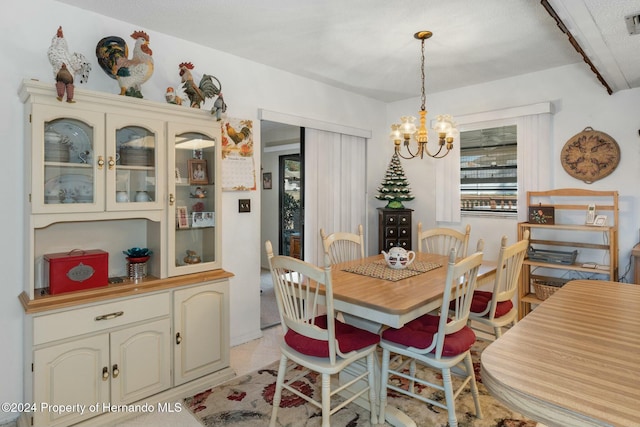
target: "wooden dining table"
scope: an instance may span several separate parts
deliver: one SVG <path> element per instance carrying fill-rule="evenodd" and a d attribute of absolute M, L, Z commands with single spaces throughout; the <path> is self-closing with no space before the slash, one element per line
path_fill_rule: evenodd
<path fill-rule="evenodd" d="M 482 382 L 494 397 L 518 412 L 549 427 L 558 426 L 640 426 L 640 286 L 608 281 L 577 280 L 569 282 L 538 306 L 499 339 L 488 346 L 482 353 Z"/>
<path fill-rule="evenodd" d="M 359 260 L 332 265 L 332 275 L 334 306 L 336 310 L 377 324 L 399 328 L 408 322 L 424 314 L 440 308 L 447 272 L 448 256 L 425 253 L 416 253 L 415 261 L 406 270 L 414 270 L 426 265 L 437 266 L 425 272 L 417 272 L 413 276 L 398 280 L 379 278 L 366 274 L 367 267 L 377 264 L 384 267 L 385 261 L 383 255 L 375 255 Z M 478 287 L 492 280 L 496 272 L 495 262 L 483 261 L 478 274 Z M 353 273 L 359 266 L 361 273 Z"/>
<path fill-rule="evenodd" d="M 386 266 L 383 255 L 377 255 L 358 260 L 333 265 L 331 270 L 335 310 L 342 314 L 346 322 L 376 333 L 386 326 L 398 328 L 420 316 L 441 307 L 449 257 L 435 254 L 416 253 L 416 257 L 408 272 L 391 272 Z M 387 406 L 386 411 L 386 419 L 392 426 L 415 427 L 416 423 L 398 409 Z M 478 273 L 478 284 L 482 285 L 495 277 L 496 266 L 495 262 L 483 262 Z M 366 367 L 355 364 L 340 373 L 340 383 L 346 383 L 359 374 Z M 425 272 L 416 271 L 414 276 L 398 279 L 398 275 L 409 274 L 412 269 L 430 269 Z M 362 400 L 356 402 L 368 410 L 368 404 Z M 380 386 L 379 370 L 378 366 L 377 390 Z M 387 278 L 375 277 L 377 274 Z"/>

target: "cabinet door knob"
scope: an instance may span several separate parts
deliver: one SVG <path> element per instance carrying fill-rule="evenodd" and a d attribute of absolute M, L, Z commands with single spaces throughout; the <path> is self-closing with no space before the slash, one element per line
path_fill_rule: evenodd
<path fill-rule="evenodd" d="M 169 195 L 169 205 L 172 206 L 175 202 L 175 197 L 172 193 L 170 194 Z"/>
<path fill-rule="evenodd" d="M 114 169 L 116 163 L 115 159 L 111 156 L 110 155 L 108 162 L 108 168 L 109 170 L 113 170 L 113 167 Z"/>
<path fill-rule="evenodd" d="M 112 368 L 112 376 L 113 378 L 117 378 L 119 374 L 118 364 L 114 364 Z"/>
<path fill-rule="evenodd" d="M 97 161 L 97 165 L 99 170 L 103 170 L 102 169 L 104 166 L 105 162 L 103 156 L 98 156 Z"/>
<path fill-rule="evenodd" d="M 102 379 L 103 381 L 107 381 L 109 378 L 109 372 L 108 367 L 104 366 L 102 372 Z"/>
<path fill-rule="evenodd" d="M 176 343 L 177 345 L 181 344 L 182 338 L 179 332 L 177 333 L 176 334 Z"/>

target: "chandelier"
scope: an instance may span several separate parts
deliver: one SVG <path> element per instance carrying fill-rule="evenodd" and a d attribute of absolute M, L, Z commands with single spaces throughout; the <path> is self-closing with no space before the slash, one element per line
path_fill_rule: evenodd
<path fill-rule="evenodd" d="M 412 116 L 402 116 L 400 124 L 392 124 L 391 129 L 390 138 L 394 141 L 395 151 L 399 156 L 405 159 L 411 159 L 417 157 L 423 158 L 424 154 L 433 158 L 441 158 L 446 156 L 453 147 L 453 142 L 458 132 L 450 115 L 438 115 L 433 129 L 438 133 L 438 148 L 435 153 L 431 153 L 427 147 L 428 141 L 428 132 L 426 126 L 426 112 L 425 104 L 426 100 L 425 91 L 425 52 L 424 48 L 425 40 L 432 36 L 432 32 L 428 31 L 420 31 L 414 34 L 415 38 L 421 41 L 421 79 L 422 81 L 421 94 L 420 124 L 418 129 L 415 123 L 416 118 Z M 401 146 L 402 142 L 408 154 L 407 157 L 401 153 Z M 412 149 L 411 142 L 413 137 L 417 143 L 417 148 Z"/>

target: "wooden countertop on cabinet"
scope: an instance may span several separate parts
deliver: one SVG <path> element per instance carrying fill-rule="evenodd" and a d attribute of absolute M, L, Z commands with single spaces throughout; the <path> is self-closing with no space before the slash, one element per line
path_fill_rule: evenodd
<path fill-rule="evenodd" d="M 71 307 L 89 303 L 105 301 L 117 298 L 133 296 L 201 283 L 231 278 L 235 275 L 222 269 L 218 269 L 197 273 L 160 279 L 149 276 L 135 283 L 127 279 L 123 283 L 113 284 L 84 291 L 71 292 L 61 294 L 36 296 L 32 301 L 26 292 L 22 292 L 18 297 L 27 315 L 45 311 Z"/>

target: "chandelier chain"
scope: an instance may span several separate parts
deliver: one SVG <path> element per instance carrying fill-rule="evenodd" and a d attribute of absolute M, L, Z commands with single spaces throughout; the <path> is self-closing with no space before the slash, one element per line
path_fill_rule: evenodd
<path fill-rule="evenodd" d="M 421 80 L 422 84 L 421 89 L 421 110 L 425 111 L 426 107 L 425 83 L 425 46 L 424 48 L 425 41 L 424 37 L 421 41 Z"/>

